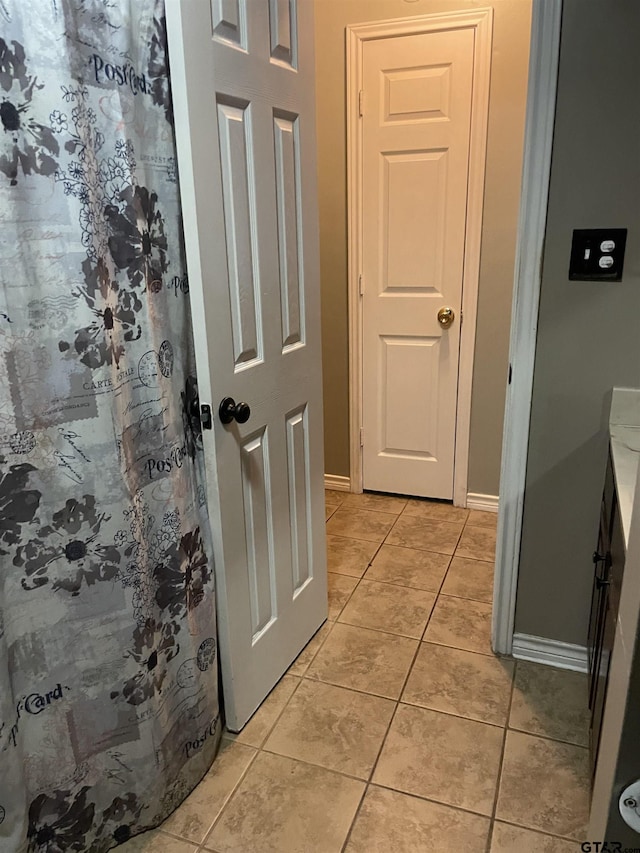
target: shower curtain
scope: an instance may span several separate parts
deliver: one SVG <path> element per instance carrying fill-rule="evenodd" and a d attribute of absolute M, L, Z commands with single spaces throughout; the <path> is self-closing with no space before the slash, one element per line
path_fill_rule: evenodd
<path fill-rule="evenodd" d="M 0 0 L 0 851 L 89 851 L 101 853 L 163 820 L 200 780 L 214 759 L 220 735 L 215 604 L 185 260 L 182 239 L 162 0 Z"/>

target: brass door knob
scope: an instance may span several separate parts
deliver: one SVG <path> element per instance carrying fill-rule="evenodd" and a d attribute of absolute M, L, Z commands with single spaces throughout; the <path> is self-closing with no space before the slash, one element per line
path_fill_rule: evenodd
<path fill-rule="evenodd" d="M 443 307 L 438 311 L 437 318 L 440 325 L 444 328 L 448 328 L 453 322 L 455 318 L 455 314 L 452 308 L 448 307 Z"/>

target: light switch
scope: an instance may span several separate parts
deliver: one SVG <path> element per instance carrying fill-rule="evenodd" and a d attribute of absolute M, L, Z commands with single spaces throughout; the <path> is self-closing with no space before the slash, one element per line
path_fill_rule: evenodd
<path fill-rule="evenodd" d="M 627 233 L 627 229 L 578 229 L 573 231 L 573 235 L 569 273 L 569 279 L 575 281 L 622 281 L 622 275 Z"/>

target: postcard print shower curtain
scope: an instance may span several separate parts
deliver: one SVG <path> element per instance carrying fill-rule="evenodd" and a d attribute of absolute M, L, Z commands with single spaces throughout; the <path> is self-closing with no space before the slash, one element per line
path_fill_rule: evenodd
<path fill-rule="evenodd" d="M 197 783 L 214 758 L 219 736 L 214 588 L 207 521 L 187 280 L 182 242 L 162 0 L 0 0 L 0 851 L 103 852 L 165 818 Z"/>

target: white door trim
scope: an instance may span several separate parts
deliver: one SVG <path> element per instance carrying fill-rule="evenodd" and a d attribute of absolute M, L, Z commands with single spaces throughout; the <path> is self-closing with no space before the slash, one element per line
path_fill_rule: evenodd
<path fill-rule="evenodd" d="M 454 505 L 466 506 L 471 405 L 484 189 L 493 19 L 493 9 L 478 9 L 447 14 L 429 15 L 357 25 L 347 26 L 347 149 L 348 231 L 349 368 L 350 472 L 351 492 L 363 492 L 361 443 L 362 405 L 362 306 L 359 280 L 362 267 L 362 224 L 361 220 L 362 178 L 362 140 L 359 110 L 359 93 L 362 87 L 363 45 L 365 41 L 403 35 L 416 35 L 440 30 L 473 29 L 475 37 L 473 68 L 473 97 L 470 134 L 470 146 L 462 310 L 464 319 L 461 330 L 458 383 L 458 405 L 454 467 Z"/>
<path fill-rule="evenodd" d="M 503 654 L 512 654 L 529 432 L 543 251 L 546 223 L 555 111 L 561 23 L 562 0 L 534 0 L 533 6 L 523 170 L 510 339 L 510 376 L 507 391 L 503 437 L 493 610 L 492 643 L 494 651 Z"/>

